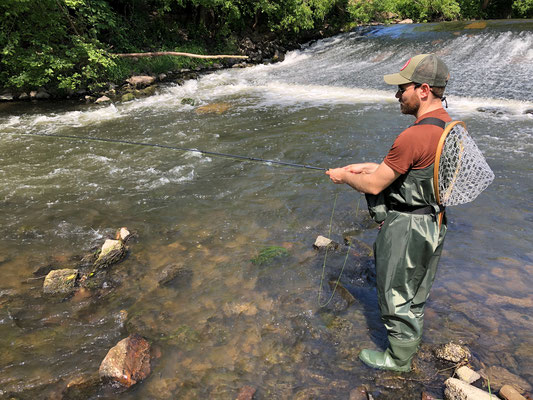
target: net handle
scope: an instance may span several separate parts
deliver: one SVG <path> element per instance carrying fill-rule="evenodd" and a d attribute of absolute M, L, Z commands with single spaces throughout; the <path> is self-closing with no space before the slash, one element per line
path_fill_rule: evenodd
<path fill-rule="evenodd" d="M 440 160 L 445 141 L 448 135 L 453 128 L 457 125 L 462 125 L 466 130 L 466 124 L 462 121 L 453 121 L 447 125 L 442 134 L 437 147 L 434 164 L 434 177 L 433 181 L 435 197 L 436 197 L 437 205 L 441 203 L 440 199 L 439 188 L 439 172 Z M 443 211 L 439 215 L 439 229 L 442 223 L 443 215 Z"/>
<path fill-rule="evenodd" d="M 440 160 L 445 141 L 449 133 L 453 128 L 453 127 L 457 125 L 462 125 L 466 130 L 466 124 L 462 121 L 453 121 L 447 125 L 442 134 L 437 147 L 434 164 L 434 178 L 433 182 L 436 199 L 437 203 L 440 204 L 439 184 L 439 180 L 438 178 L 439 174 L 439 170 Z"/>

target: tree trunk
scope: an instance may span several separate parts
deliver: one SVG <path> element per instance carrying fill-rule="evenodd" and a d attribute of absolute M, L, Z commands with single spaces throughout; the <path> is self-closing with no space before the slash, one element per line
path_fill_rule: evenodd
<path fill-rule="evenodd" d="M 159 52 L 135 53 L 129 53 L 111 54 L 122 58 L 132 57 L 146 57 L 169 56 L 179 56 L 195 58 L 208 59 L 235 58 L 233 59 L 247 59 L 249 56 L 237 55 L 202 55 L 190 53 L 179 52 L 167 51 Z"/>

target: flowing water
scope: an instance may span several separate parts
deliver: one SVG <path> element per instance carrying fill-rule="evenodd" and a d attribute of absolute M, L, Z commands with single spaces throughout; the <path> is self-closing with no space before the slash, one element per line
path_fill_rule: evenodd
<path fill-rule="evenodd" d="M 158 354 L 149 378 L 119 396 L 126 399 L 214 398 L 233 399 L 245 384 L 257 388 L 256 398 L 348 398 L 349 390 L 366 383 L 378 398 L 419 398 L 423 388 L 441 397 L 445 372 L 426 379 L 387 380 L 391 376 L 365 368 L 356 358 L 360 348 L 382 346 L 384 341 L 368 271 L 372 263 L 369 251 L 377 232 L 357 191 L 332 184 L 322 172 L 146 147 L 30 136 L 24 133 L 44 133 L 117 139 L 185 147 L 328 167 L 363 161 L 382 161 L 396 135 L 413 120 L 400 114 L 394 88 L 383 83 L 381 75 L 397 71 L 412 54 L 435 51 L 451 67 L 447 109 L 453 118 L 463 120 L 496 174 L 493 184 L 473 202 L 449 209 L 449 231 L 437 278 L 427 307 L 424 341 L 427 345 L 461 340 L 469 347 L 480 365 L 501 367 L 525 381 L 533 382 L 533 227 L 532 175 L 533 129 L 533 22 L 503 21 L 481 29 L 457 23 L 363 28 L 290 51 L 283 63 L 219 71 L 183 84 L 162 86 L 156 96 L 114 105 L 84 105 L 56 103 L 0 104 L 0 196 L 2 207 L 0 218 L 0 395 L 16 394 L 17 398 L 42 398 L 59 392 L 71 378 L 95 374 L 108 349 L 132 332 L 148 338 Z M 136 233 L 126 260 L 114 266 L 102 288 L 63 299 L 42 294 L 42 279 L 32 273 L 39 267 L 69 268 L 123 225 Z M 327 235 L 334 197 L 338 197 L 330 235 L 340 243 L 346 234 L 357 240 L 341 281 L 363 288 L 356 302 L 347 308 L 338 297 L 322 309 L 317 301 L 324 257 L 311 246 L 318 235 Z M 250 262 L 267 246 L 284 246 L 290 254 L 262 264 Z M 329 254 L 324 281 L 338 277 L 345 254 Z M 160 285 L 162 270 L 179 269 L 178 278 Z M 224 102 L 215 112 L 201 112 L 200 106 Z M 194 98 L 195 106 L 182 104 L 183 98 Z M 93 398 L 112 396 L 98 390 Z M 323 301 L 332 292 L 325 286 Z"/>

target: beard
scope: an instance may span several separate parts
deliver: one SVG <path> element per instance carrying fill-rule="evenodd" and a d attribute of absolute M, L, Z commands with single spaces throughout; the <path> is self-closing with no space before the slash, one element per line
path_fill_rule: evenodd
<path fill-rule="evenodd" d="M 406 102 L 402 102 L 400 99 L 400 107 L 402 114 L 412 115 L 416 115 L 419 109 L 420 105 L 420 100 L 417 98 L 413 98 L 415 99 L 410 99 Z"/>

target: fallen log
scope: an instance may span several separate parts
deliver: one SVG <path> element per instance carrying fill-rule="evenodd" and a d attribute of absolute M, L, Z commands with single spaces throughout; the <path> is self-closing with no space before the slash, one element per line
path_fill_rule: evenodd
<path fill-rule="evenodd" d="M 132 57 L 130 58 L 139 57 L 146 57 L 169 56 L 181 56 L 194 58 L 209 59 L 231 58 L 240 59 L 247 59 L 249 56 L 235 55 L 201 55 L 197 54 L 180 52 L 166 51 L 160 52 L 135 53 L 128 53 L 112 54 L 112 55 L 123 58 Z"/>

